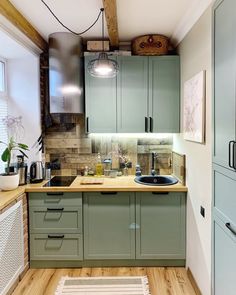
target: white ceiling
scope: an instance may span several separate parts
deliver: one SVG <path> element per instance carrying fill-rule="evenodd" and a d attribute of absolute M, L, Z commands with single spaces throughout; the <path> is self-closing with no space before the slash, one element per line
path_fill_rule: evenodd
<path fill-rule="evenodd" d="M 140 35 L 154 33 L 163 34 L 170 37 L 174 34 L 188 14 L 196 10 L 200 4 L 207 6 L 213 0 L 123 0 L 117 0 L 117 8 L 119 36 L 120 41 L 128 41 Z M 102 0 L 45 0 L 47 4 L 51 7 L 55 14 L 70 28 L 78 32 L 82 31 L 88 27 L 96 18 L 102 5 Z M 14 6 L 18 9 L 43 36 L 47 40 L 49 34 L 55 32 L 65 30 L 53 17 L 40 0 L 10 0 Z M 87 39 L 101 37 L 101 23 L 97 23 L 89 32 L 82 36 Z"/>

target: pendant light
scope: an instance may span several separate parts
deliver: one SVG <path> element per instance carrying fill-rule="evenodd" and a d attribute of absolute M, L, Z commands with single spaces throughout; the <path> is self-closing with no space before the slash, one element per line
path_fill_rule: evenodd
<path fill-rule="evenodd" d="M 104 8 L 101 8 L 102 16 L 102 51 L 103 52 L 99 53 L 98 58 L 91 60 L 88 64 L 87 69 L 90 75 L 94 77 L 101 78 L 112 78 L 116 76 L 119 70 L 117 62 L 115 60 L 109 59 L 108 55 L 104 50 Z"/>

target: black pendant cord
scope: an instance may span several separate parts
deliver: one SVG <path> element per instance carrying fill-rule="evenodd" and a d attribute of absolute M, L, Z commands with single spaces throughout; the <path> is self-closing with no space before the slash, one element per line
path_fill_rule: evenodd
<path fill-rule="evenodd" d="M 55 14 L 49 6 L 44 0 L 41 0 L 41 1 L 46 7 L 56 20 L 66 29 L 70 32 L 76 35 L 81 35 L 85 33 L 91 29 L 98 21 L 102 13 L 103 18 L 104 18 L 103 14 L 104 8 L 101 8 L 99 13 L 95 21 L 85 30 L 79 33 L 76 32 L 72 30 L 62 23 L 62 22 Z"/>

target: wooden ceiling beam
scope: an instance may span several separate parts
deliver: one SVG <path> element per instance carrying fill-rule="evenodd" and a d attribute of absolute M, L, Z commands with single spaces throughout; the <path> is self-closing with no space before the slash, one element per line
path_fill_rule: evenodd
<path fill-rule="evenodd" d="M 105 11 L 105 15 L 106 19 L 108 32 L 111 46 L 116 47 L 120 46 L 119 45 L 118 22 L 117 24 L 117 11 L 116 0 L 103 0 L 103 6 Z"/>
<path fill-rule="evenodd" d="M 23 33 L 35 44 L 42 50 L 45 51 L 47 50 L 48 44 L 44 39 L 38 32 L 27 20 L 11 3 L 9 0 L 0 0 L 0 14 L 1 14 L 16 27 Z"/>

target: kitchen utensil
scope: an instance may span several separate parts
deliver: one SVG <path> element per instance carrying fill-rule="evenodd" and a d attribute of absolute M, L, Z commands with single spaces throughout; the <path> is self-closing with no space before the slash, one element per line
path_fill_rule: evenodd
<path fill-rule="evenodd" d="M 37 162 L 33 162 L 30 167 L 30 182 L 33 183 L 38 183 L 42 181 L 43 181 L 43 165 L 41 161 L 35 161 Z"/>
<path fill-rule="evenodd" d="M 22 166 L 18 168 L 19 180 L 19 185 L 25 185 L 27 182 L 27 172 L 28 168 L 27 164 L 24 163 L 23 166 Z"/>

